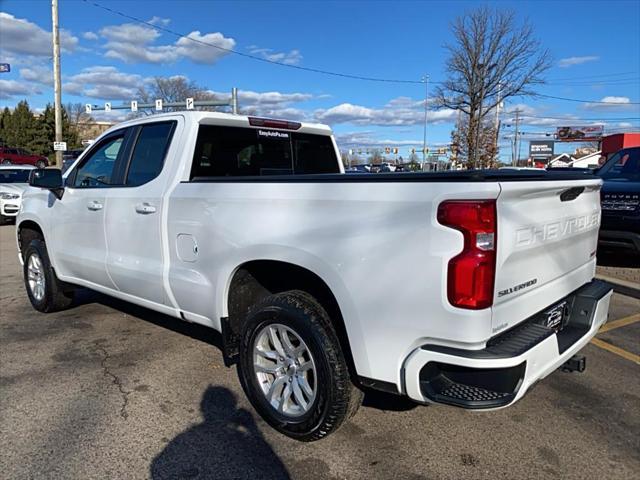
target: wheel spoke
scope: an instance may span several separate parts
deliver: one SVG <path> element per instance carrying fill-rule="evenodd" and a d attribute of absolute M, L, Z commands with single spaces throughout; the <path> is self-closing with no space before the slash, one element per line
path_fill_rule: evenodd
<path fill-rule="evenodd" d="M 254 366 L 255 370 L 258 372 L 266 373 L 276 375 L 278 371 L 279 367 L 278 366 L 274 364 L 273 366 L 264 366 L 266 365 L 256 363 Z"/>
<path fill-rule="evenodd" d="M 275 327 L 271 326 L 270 326 L 268 330 L 270 339 L 273 347 L 274 347 L 278 354 L 284 357 L 286 355 L 281 342 L 279 338 Z"/>
<path fill-rule="evenodd" d="M 271 385 L 267 394 L 267 399 L 271 402 L 273 401 L 273 397 L 276 391 L 282 384 L 286 382 L 286 378 L 287 377 L 284 376 L 277 378 Z"/>
<path fill-rule="evenodd" d="M 278 354 L 276 351 L 270 350 L 263 350 L 256 348 L 256 353 L 260 356 L 266 359 L 271 360 L 277 360 L 278 358 Z"/>
<path fill-rule="evenodd" d="M 300 386 L 305 393 L 310 399 L 313 395 L 313 391 L 307 380 L 304 376 L 300 375 L 297 377 L 297 381 Z"/>
<path fill-rule="evenodd" d="M 303 410 L 307 408 L 308 403 L 304 396 L 299 384 L 297 377 L 292 383 L 293 391 L 293 393 L 298 403 Z"/>
<path fill-rule="evenodd" d="M 290 399 L 292 391 L 290 384 L 287 384 L 284 389 L 281 395 L 278 407 L 278 411 L 283 412 L 284 412 L 284 409 L 285 405 Z M 285 378 L 287 377 L 283 377 L 281 378 Z"/>
<path fill-rule="evenodd" d="M 295 348 L 291 342 L 291 341 L 285 328 L 283 327 L 278 327 L 278 330 L 279 336 L 282 341 L 282 345 L 286 353 L 293 356 L 294 352 L 295 352 Z"/>
<path fill-rule="evenodd" d="M 299 368 L 298 366 L 298 371 L 301 372 L 307 371 L 313 367 L 313 362 L 311 361 L 307 361 L 305 362 L 300 364 Z"/>

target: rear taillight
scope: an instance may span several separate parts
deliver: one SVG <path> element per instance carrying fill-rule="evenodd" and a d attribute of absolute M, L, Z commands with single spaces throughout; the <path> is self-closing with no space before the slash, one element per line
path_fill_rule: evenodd
<path fill-rule="evenodd" d="M 483 200 L 481 201 L 445 201 L 439 205 L 437 217 L 439 223 L 462 232 L 464 239 L 464 246 L 462 252 L 450 260 L 448 266 L 448 299 L 453 306 L 469 309 L 482 309 L 492 306 L 495 275 L 497 231 L 496 220 L 496 207 L 495 200 Z"/>

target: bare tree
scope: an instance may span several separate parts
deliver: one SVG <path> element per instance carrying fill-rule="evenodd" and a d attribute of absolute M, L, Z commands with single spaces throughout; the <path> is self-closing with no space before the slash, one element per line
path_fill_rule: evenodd
<path fill-rule="evenodd" d="M 436 98 L 439 105 L 462 111 L 468 118 L 468 127 L 463 141 L 467 147 L 470 167 L 481 167 L 480 156 L 479 135 L 485 117 L 507 98 L 515 96 L 535 96 L 534 86 L 544 83 L 543 75 L 551 65 L 550 53 L 541 47 L 540 42 L 534 38 L 532 26 L 527 22 L 517 26 L 513 11 L 494 10 L 487 7 L 481 7 L 457 18 L 452 25 L 455 43 L 446 45 L 449 55 L 446 63 L 447 79 L 437 88 Z"/>
<path fill-rule="evenodd" d="M 81 103 L 67 103 L 64 108 L 68 117 L 71 128 L 77 132 L 80 124 L 93 122 L 93 119 L 91 115 L 86 113 L 85 105 Z"/>
<path fill-rule="evenodd" d="M 146 86 L 139 88 L 138 93 L 140 100 L 144 103 L 152 103 L 157 99 L 162 99 L 164 103 L 181 102 L 185 102 L 187 98 L 192 98 L 195 100 L 214 100 L 215 96 L 211 91 L 182 76 L 175 76 L 171 77 L 154 77 Z M 170 109 L 166 108 L 162 111 L 169 111 Z M 183 110 L 182 107 L 177 110 Z"/>

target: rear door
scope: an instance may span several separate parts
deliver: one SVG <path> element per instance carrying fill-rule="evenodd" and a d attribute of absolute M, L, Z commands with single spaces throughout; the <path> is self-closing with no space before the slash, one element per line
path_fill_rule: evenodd
<path fill-rule="evenodd" d="M 178 124 L 178 120 L 158 122 L 146 123 L 135 127 L 132 136 L 132 147 L 126 163 L 124 185 L 110 191 L 106 210 L 105 229 L 107 240 L 107 270 L 118 289 L 125 293 L 159 304 L 166 304 L 165 292 L 163 284 L 163 271 L 164 265 L 162 221 L 164 205 L 163 196 L 172 175 L 165 166 L 165 158 Z"/>
<path fill-rule="evenodd" d="M 600 219 L 600 206 L 599 193 L 601 180 L 587 180 L 527 181 L 500 182 L 501 190 L 497 202 L 497 251 L 493 323 L 494 331 L 503 330 L 544 308 L 581 286 L 593 277 Z"/>

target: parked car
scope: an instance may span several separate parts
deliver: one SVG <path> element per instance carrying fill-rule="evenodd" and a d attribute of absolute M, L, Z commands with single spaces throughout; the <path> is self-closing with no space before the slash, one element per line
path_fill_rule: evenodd
<path fill-rule="evenodd" d="M 278 431 L 299 440 L 318 440 L 334 431 L 358 410 L 364 387 L 406 396 L 420 403 L 441 403 L 469 409 L 496 409 L 514 404 L 537 382 L 556 370 L 590 341 L 607 318 L 611 287 L 593 279 L 600 212 L 599 189 L 603 181 L 592 174 L 538 171 L 479 171 L 362 175 L 345 175 L 331 130 L 327 126 L 208 112 L 179 112 L 137 119 L 115 126 L 100 137 L 63 177 L 58 169 L 35 170 L 23 201 L 16 231 L 28 299 L 37 311 L 50 312 L 70 306 L 74 287 L 81 286 L 220 331 L 226 365 L 236 364 L 242 387 L 257 412 Z"/>
<path fill-rule="evenodd" d="M 0 165 L 0 224 L 4 224 L 16 217 L 20 209 L 21 201 L 23 192 L 28 186 L 30 172 L 36 168 L 30 165 L 18 165 L 14 166 Z"/>
<path fill-rule="evenodd" d="M 0 147 L 0 164 L 5 165 L 32 165 L 38 168 L 45 168 L 49 163 L 48 158 L 44 156 L 31 154 L 22 149 L 6 147 Z"/>
<path fill-rule="evenodd" d="M 597 170 L 596 174 L 604 180 L 601 192 L 602 218 L 598 245 L 600 250 L 626 254 L 630 261 L 636 261 L 640 253 L 640 146 L 621 150 L 611 156 L 607 162 Z M 637 257 L 632 260 L 631 256 Z"/>
<path fill-rule="evenodd" d="M 380 165 L 380 172 L 395 172 L 396 170 L 396 166 L 387 162 L 385 162 Z"/>

